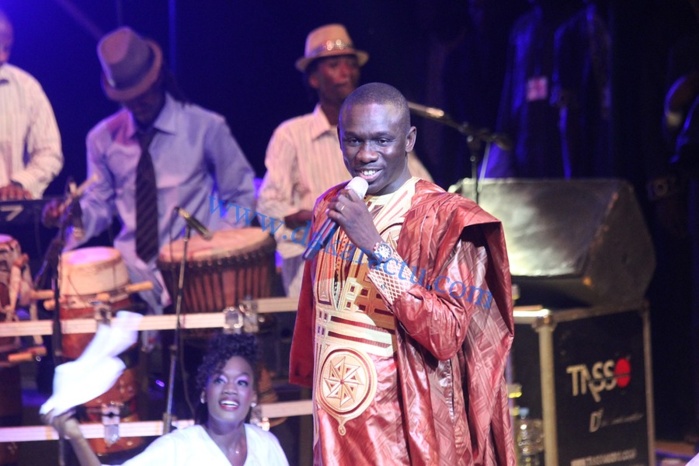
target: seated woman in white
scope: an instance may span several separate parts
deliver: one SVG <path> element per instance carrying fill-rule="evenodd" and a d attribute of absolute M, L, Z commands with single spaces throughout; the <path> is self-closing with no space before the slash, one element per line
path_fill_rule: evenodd
<path fill-rule="evenodd" d="M 204 465 L 209 466 L 289 466 L 276 436 L 244 421 L 257 397 L 255 386 L 258 349 L 254 335 L 233 335 L 220 333 L 213 338 L 197 374 L 197 384 L 201 391 L 200 402 L 197 408 L 197 424 L 165 435 L 157 439 L 142 453 L 123 464 L 133 466 L 162 464 L 182 466 Z M 81 466 L 99 466 L 100 462 L 80 430 L 78 422 L 70 412 L 58 416 L 46 415 L 45 420 L 70 441 Z"/>

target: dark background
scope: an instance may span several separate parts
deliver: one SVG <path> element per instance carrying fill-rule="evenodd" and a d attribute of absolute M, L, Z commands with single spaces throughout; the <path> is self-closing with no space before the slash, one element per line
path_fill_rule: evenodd
<path fill-rule="evenodd" d="M 453 28 L 465 22 L 464 2 L 425 2 L 398 0 L 323 1 L 241 0 L 0 0 L 15 26 L 15 44 L 10 61 L 31 73 L 40 81 L 53 105 L 62 135 L 66 163 L 62 174 L 54 181 L 47 194 L 61 192 L 69 173 L 79 182 L 85 178 L 84 138 L 91 127 L 116 109 L 116 105 L 105 98 L 99 84 L 100 69 L 96 53 L 98 36 L 122 24 L 131 26 L 143 35 L 156 39 L 162 46 L 185 92 L 194 102 L 225 115 L 235 136 L 260 177 L 264 175 L 264 152 L 273 130 L 283 120 L 312 110 L 313 106 L 302 85 L 301 75 L 292 65 L 302 54 L 307 33 L 315 27 L 332 22 L 341 22 L 346 25 L 357 47 L 370 52 L 370 60 L 363 70 L 362 82 L 379 80 L 391 83 L 413 98 L 418 97 L 423 71 L 420 50 L 426 42 L 428 16 L 441 14 L 448 17 Z M 441 3 L 448 6 L 433 9 Z M 456 15 L 443 13 L 461 11 Z"/>
<path fill-rule="evenodd" d="M 311 111 L 313 103 L 303 89 L 300 73 L 293 68 L 294 61 L 302 55 L 306 35 L 313 27 L 332 22 L 344 22 L 357 47 L 370 52 L 370 60 L 362 71 L 362 82 L 383 81 L 396 86 L 413 102 L 441 106 L 438 89 L 440 74 L 434 54 L 446 51 L 468 25 L 467 0 L 358 0 L 350 1 L 219 0 L 0 0 L 15 25 L 15 42 L 11 62 L 33 74 L 41 82 L 54 107 L 62 137 L 66 163 L 62 174 L 53 182 L 46 194 L 61 193 L 68 175 L 81 182 L 85 177 L 84 139 L 89 128 L 118 108 L 105 98 L 100 87 L 96 44 L 100 35 L 124 24 L 160 42 L 186 94 L 195 102 L 224 115 L 259 177 L 264 175 L 264 151 L 273 130 L 284 119 Z M 668 48 L 678 39 L 697 29 L 697 22 L 685 0 L 613 0 L 603 3 L 609 21 L 613 43 L 614 150 L 616 174 L 640 187 L 659 158 L 661 108 Z M 454 166 L 458 153 L 434 153 L 445 130 L 415 117 L 419 129 L 418 150 L 425 164 L 434 172 L 437 182 L 442 185 L 469 174 L 468 167 Z M 513 18 L 530 8 L 528 0 L 490 0 L 500 4 L 502 33 L 506 35 Z"/>

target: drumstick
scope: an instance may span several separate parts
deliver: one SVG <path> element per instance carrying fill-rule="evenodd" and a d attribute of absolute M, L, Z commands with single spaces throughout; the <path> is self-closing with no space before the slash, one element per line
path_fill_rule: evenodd
<path fill-rule="evenodd" d="M 54 293 L 53 290 L 33 290 L 30 294 L 30 299 L 34 301 L 44 300 L 48 300 L 53 298 Z"/>
<path fill-rule="evenodd" d="M 100 293 L 96 296 L 100 298 L 107 294 L 115 294 L 124 293 L 131 294 L 143 291 L 149 291 L 153 289 L 153 283 L 146 281 L 133 284 L 129 284 L 122 288 L 116 291 Z M 53 290 L 35 290 L 31 292 L 30 299 L 35 301 L 42 300 L 49 300 L 53 298 Z M 102 299 L 103 300 L 107 300 L 110 298 Z"/>
<path fill-rule="evenodd" d="M 139 282 L 134 284 L 130 284 L 126 285 L 124 289 L 127 293 L 131 294 L 144 291 L 149 291 L 154 288 L 153 283 L 148 281 Z"/>
<path fill-rule="evenodd" d="M 37 356 L 42 357 L 47 354 L 46 348 L 43 346 L 36 346 L 25 351 L 13 354 L 8 355 L 8 362 L 13 363 L 27 362 L 31 361 L 37 357 Z"/>
<path fill-rule="evenodd" d="M 111 302 L 113 297 L 122 294 L 132 294 L 144 291 L 149 291 L 153 289 L 153 285 L 152 282 L 145 281 L 133 284 L 129 284 L 112 291 L 99 293 L 94 297 L 94 301 Z M 45 296 L 53 296 L 51 290 L 42 290 L 36 292 L 33 296 L 37 299 L 45 299 L 44 304 L 44 308 L 48 311 L 53 311 L 55 308 L 55 299 L 46 299 Z"/>
<path fill-rule="evenodd" d="M 96 295 L 95 300 L 100 301 L 110 301 L 111 296 L 124 293 L 129 294 L 133 294 L 144 291 L 149 291 L 153 289 L 153 283 L 146 281 L 133 284 L 128 284 L 122 288 L 114 291 L 107 292 L 103 292 Z"/>

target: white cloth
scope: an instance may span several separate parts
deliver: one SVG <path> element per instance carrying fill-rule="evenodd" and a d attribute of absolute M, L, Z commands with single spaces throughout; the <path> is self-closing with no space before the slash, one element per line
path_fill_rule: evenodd
<path fill-rule="evenodd" d="M 260 191 L 257 206 L 257 212 L 268 218 L 261 218 L 261 224 L 270 226 L 277 242 L 277 251 L 284 261 L 289 258 L 300 256 L 306 248 L 308 227 L 301 227 L 295 231 L 282 225 L 284 217 L 302 210 L 312 211 L 317 198 L 331 187 L 349 180 L 350 176 L 345 166 L 337 134 L 337 127 L 330 124 L 320 106 L 317 105 L 312 113 L 293 118 L 282 123 L 275 130 L 268 145 L 265 161 L 266 171 Z M 288 296 L 298 296 L 303 265 L 303 261 L 295 261 L 301 266 L 294 272 L 293 267 L 283 267 L 285 288 Z M 410 153 L 408 161 L 410 172 L 414 175 L 431 181 L 430 175 L 414 154 Z"/>
<path fill-rule="evenodd" d="M 126 466 L 149 466 L 156 465 L 179 466 L 230 466 L 230 462 L 201 425 L 196 425 L 172 432 L 157 439 L 141 454 L 122 464 Z M 248 454 L 244 466 L 287 466 L 288 462 L 276 437 L 254 425 L 245 424 L 245 430 Z"/>
<path fill-rule="evenodd" d="M 40 408 L 40 414 L 46 414 L 52 411 L 54 416 L 61 414 L 76 406 L 91 400 L 104 393 L 114 384 L 125 368 L 123 361 L 117 357 L 121 353 L 136 343 L 138 336 L 137 325 L 143 317 L 139 314 L 127 311 L 119 311 L 109 325 L 100 323 L 94 337 L 77 360 L 56 366 L 53 387 L 53 394 Z"/>
<path fill-rule="evenodd" d="M 0 187 L 8 185 L 12 181 L 18 182 L 36 198 L 41 198 L 45 189 L 63 167 L 63 158 L 60 134 L 51 105 L 41 86 L 35 78 L 26 72 L 10 64 L 0 65 Z"/>

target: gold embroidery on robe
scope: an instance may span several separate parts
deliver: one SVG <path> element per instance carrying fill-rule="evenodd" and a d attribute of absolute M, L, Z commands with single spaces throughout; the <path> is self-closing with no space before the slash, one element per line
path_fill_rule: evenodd
<path fill-rule="evenodd" d="M 339 422 L 338 433 L 345 436 L 345 422 L 360 416 L 370 405 L 376 396 L 377 374 L 370 355 L 386 358 L 392 358 L 397 348 L 395 332 L 396 320 L 374 285 L 367 277 L 369 270 L 366 256 L 351 244 L 340 228 L 331 239 L 329 247 L 319 253 L 316 272 L 316 368 L 314 393 L 319 406 Z M 395 245 L 405 211 L 409 208 L 415 183 L 406 183 L 406 188 L 385 196 L 368 197 L 368 206 L 374 217 L 374 221 L 384 238 Z"/>

